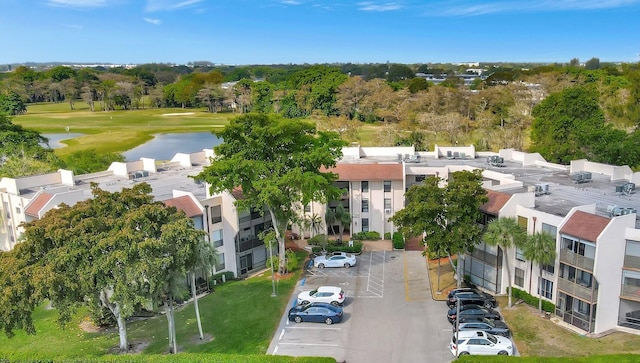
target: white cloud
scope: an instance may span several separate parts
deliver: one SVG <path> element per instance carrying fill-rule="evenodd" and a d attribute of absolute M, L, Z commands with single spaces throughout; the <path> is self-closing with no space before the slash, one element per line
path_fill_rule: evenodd
<path fill-rule="evenodd" d="M 160 25 L 162 23 L 160 19 L 156 19 L 144 17 L 143 20 L 149 23 L 156 25 Z"/>
<path fill-rule="evenodd" d="M 76 30 L 82 30 L 83 28 L 83 26 L 79 25 L 72 24 L 63 25 L 66 27 L 69 28 Z"/>
<path fill-rule="evenodd" d="M 167 0 L 147 0 L 145 10 L 148 12 L 164 11 L 168 11 L 175 10 L 192 6 L 202 2 L 204 0 L 185 0 L 181 1 Z"/>
<path fill-rule="evenodd" d="M 367 2 L 360 2 L 356 4 L 358 5 L 359 10 L 365 11 L 380 12 L 398 10 L 404 7 L 394 2 L 381 3 Z"/>
<path fill-rule="evenodd" d="M 282 0 L 281 3 L 287 5 L 298 5 L 303 4 L 299 1 L 293 0 Z"/>
<path fill-rule="evenodd" d="M 76 8 L 93 8 L 106 6 L 109 2 L 106 0 L 47 0 L 47 4 L 51 6 L 63 7 Z"/>
<path fill-rule="evenodd" d="M 532 12 L 547 12 L 617 8 L 624 7 L 639 3 L 640 0 L 555 0 L 533 1 L 496 1 L 479 4 L 476 1 L 465 0 L 453 2 L 445 2 L 433 5 L 432 9 L 441 9 L 435 14 L 449 16 L 477 16 L 495 13 Z"/>

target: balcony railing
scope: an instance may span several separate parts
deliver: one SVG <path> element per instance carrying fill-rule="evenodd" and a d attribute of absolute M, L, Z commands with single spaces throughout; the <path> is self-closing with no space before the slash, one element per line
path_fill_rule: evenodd
<path fill-rule="evenodd" d="M 589 258 L 572 252 L 566 249 L 560 249 L 560 262 L 564 262 L 584 270 L 593 271 L 594 265 L 594 259 Z"/>
<path fill-rule="evenodd" d="M 587 287 L 567 279 L 562 278 L 558 278 L 558 288 L 568 294 L 590 302 L 596 302 L 597 298 L 598 290 L 593 287 Z"/>
<path fill-rule="evenodd" d="M 264 244 L 264 242 L 258 238 L 256 237 L 252 237 L 254 238 L 250 238 L 243 241 L 239 241 L 238 246 L 238 252 L 243 252 L 259 246 Z"/>
<path fill-rule="evenodd" d="M 634 285 L 632 285 L 622 284 L 621 291 L 621 297 L 634 300 L 636 301 L 640 301 L 640 286 Z"/>

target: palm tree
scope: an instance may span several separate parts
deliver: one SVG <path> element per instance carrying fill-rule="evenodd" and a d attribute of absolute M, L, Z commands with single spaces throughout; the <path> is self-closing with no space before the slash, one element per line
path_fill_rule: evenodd
<path fill-rule="evenodd" d="M 339 225 L 339 235 L 340 241 L 342 241 L 343 233 L 345 225 L 350 225 L 352 220 L 351 214 L 346 210 L 342 204 L 340 204 L 336 207 L 335 214 L 335 218 Z"/>
<path fill-rule="evenodd" d="M 555 261 L 556 255 L 556 242 L 554 237 L 547 233 L 543 233 L 531 235 L 528 239 L 523 252 L 526 259 L 536 263 L 539 265 L 538 289 L 539 295 L 539 313 L 542 313 L 542 301 L 541 297 L 542 277 L 542 270 L 544 265 L 550 264 Z"/>
<path fill-rule="evenodd" d="M 494 220 L 489 223 L 483 237 L 483 239 L 488 245 L 497 246 L 503 250 L 503 256 L 505 267 L 507 271 L 508 297 L 508 306 L 512 307 L 512 296 L 511 287 L 512 283 L 511 276 L 511 271 L 509 266 L 508 249 L 514 247 L 518 247 L 524 244 L 527 238 L 526 232 L 517 222 L 514 218 L 506 218 L 502 217 Z"/>
<path fill-rule="evenodd" d="M 190 276 L 191 288 L 191 292 L 193 299 L 200 340 L 204 339 L 199 309 L 198 300 L 196 289 L 196 270 L 200 269 L 205 272 L 207 278 L 211 273 L 212 269 L 216 263 L 217 256 L 213 247 L 210 242 L 203 240 L 196 246 L 196 252 L 192 255 L 193 259 L 190 264 L 191 266 Z"/>
<path fill-rule="evenodd" d="M 325 214 L 325 219 L 327 227 L 328 229 L 330 226 L 332 234 L 336 237 L 335 230 L 333 227 L 334 223 L 337 221 L 336 217 L 336 213 L 335 209 L 328 208 Z"/>
<path fill-rule="evenodd" d="M 311 232 L 311 237 L 313 237 L 318 234 L 319 234 L 322 228 L 322 220 L 321 216 L 315 213 L 313 215 L 309 216 L 306 217 L 306 219 L 305 223 L 307 227 Z"/>

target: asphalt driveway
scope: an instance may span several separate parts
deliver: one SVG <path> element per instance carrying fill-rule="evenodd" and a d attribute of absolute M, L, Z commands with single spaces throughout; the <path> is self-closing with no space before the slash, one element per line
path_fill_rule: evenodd
<path fill-rule="evenodd" d="M 310 268 L 296 288 L 290 300 L 290 306 L 295 303 L 295 297 L 299 291 L 326 285 L 341 286 L 347 296 L 344 307 L 344 320 L 341 324 L 328 325 L 316 323 L 290 323 L 285 313 L 266 354 L 297 356 L 327 356 L 335 358 L 339 362 L 432 362 L 436 363 L 450 362 L 454 359 L 447 347 L 451 337 L 451 326 L 446 319 L 447 308 L 444 303 L 431 298 L 426 261 L 419 251 L 370 251 L 358 256 L 358 264 L 353 268 L 320 269 Z"/>

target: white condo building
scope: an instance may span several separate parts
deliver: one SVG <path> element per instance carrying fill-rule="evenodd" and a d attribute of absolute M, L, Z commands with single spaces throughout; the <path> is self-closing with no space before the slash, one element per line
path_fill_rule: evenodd
<path fill-rule="evenodd" d="M 541 156 L 508 149 L 496 153 L 475 151 L 473 147 L 438 147 L 428 152 L 416 152 L 413 147 L 353 147 L 344 147 L 342 160 L 331 171 L 338 174 L 337 185 L 345 190 L 342 198 L 327 205 L 314 204 L 304 207 L 305 214 L 324 216 L 327 209 L 342 204 L 352 215 L 352 223 L 344 229 L 349 234 L 365 231 L 377 231 L 382 236 L 397 229 L 387 219 L 404 207 L 404 193 L 410 186 L 421 182 L 425 177 L 435 175 L 447 180 L 450 173 L 461 170 L 481 169 L 489 200 L 481 209 L 483 216 L 482 225 L 498 217 L 514 217 L 530 234 L 544 232 L 555 236 L 557 257 L 554 263 L 544 267 L 539 280 L 539 268 L 525 259 L 519 249 L 514 248 L 506 254 L 510 260 L 506 264 L 504 251 L 482 243 L 461 259 L 466 276 L 482 289 L 501 294 L 507 293 L 507 266 L 512 269 L 514 286 L 535 296 L 540 296 L 554 304 L 556 317 L 587 333 L 598 334 L 612 330 L 640 330 L 640 227 L 636 213 L 640 206 L 640 193 L 635 194 L 635 185 L 640 182 L 640 173 L 634 173 L 628 166 L 612 166 L 577 159 L 568 166 L 548 163 Z M 210 195 L 207 186 L 192 178 L 208 165 L 212 149 L 192 154 L 178 154 L 167 164 L 158 164 L 152 159 L 113 164 L 104 172 L 76 176 L 64 169 L 51 174 L 19 178 L 3 178 L 0 182 L 0 204 L 2 219 L 0 226 L 0 250 L 10 250 L 18 243 L 22 230 L 19 224 L 41 217 L 49 210 L 63 203 L 70 205 L 90 197 L 90 183 L 94 182 L 106 191 L 116 191 L 142 181 L 150 183 L 155 199 L 185 211 L 198 227 L 206 231 L 220 258 L 214 272 L 230 271 L 240 278 L 265 267 L 268 252 L 257 234 L 271 226 L 270 220 L 257 211 L 238 213 L 233 202 L 243 196 L 239 191 Z M 312 231 L 297 231 L 308 238 Z"/>

